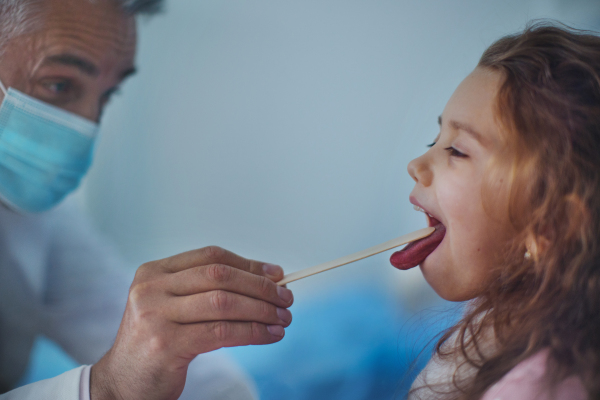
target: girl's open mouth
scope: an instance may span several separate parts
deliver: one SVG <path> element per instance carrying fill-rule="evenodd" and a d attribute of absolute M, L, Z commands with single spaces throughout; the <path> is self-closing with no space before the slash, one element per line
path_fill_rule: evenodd
<path fill-rule="evenodd" d="M 402 270 L 406 270 L 414 267 L 420 264 L 434 251 L 444 238 L 446 230 L 445 226 L 438 220 L 421 208 L 415 205 L 415 209 L 426 213 L 428 220 L 428 225 L 435 228 L 435 231 L 429 236 L 419 240 L 410 243 L 400 251 L 393 253 L 390 259 L 390 263 L 395 267 Z"/>

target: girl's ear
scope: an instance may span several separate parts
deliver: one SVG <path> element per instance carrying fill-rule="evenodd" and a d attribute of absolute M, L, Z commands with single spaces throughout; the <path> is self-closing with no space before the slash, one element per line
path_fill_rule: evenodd
<path fill-rule="evenodd" d="M 550 241 L 546 238 L 542 236 L 538 236 L 536 237 L 532 234 L 527 236 L 525 243 L 526 248 L 525 259 L 532 259 L 536 262 L 539 260 L 541 255 L 548 249 L 550 245 Z"/>

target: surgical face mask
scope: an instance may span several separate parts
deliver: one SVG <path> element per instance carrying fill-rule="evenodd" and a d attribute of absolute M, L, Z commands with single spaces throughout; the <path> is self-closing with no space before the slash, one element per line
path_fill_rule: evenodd
<path fill-rule="evenodd" d="M 98 131 L 98 124 L 29 96 L 12 88 L 6 90 L 0 81 L 0 88 L 4 93 L 4 99 L 0 107 L 0 201 L 16 211 L 26 213 L 42 212 L 51 208 L 57 204 L 68 194 L 76 189 L 91 164 L 96 136 Z"/>

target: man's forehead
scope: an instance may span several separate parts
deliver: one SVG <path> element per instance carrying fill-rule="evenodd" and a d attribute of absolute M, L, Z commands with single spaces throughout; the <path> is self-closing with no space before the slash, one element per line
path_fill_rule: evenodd
<path fill-rule="evenodd" d="M 136 30 L 134 17 L 124 13 L 118 4 L 111 0 L 97 0 L 93 2 L 86 0 L 47 0 L 37 11 L 37 20 L 39 25 L 34 30 L 33 37 L 37 44 L 38 57 L 45 58 L 49 57 L 66 59 L 71 55 L 86 59 L 101 69 L 106 62 L 116 68 L 118 63 L 121 68 L 131 68 L 134 60 L 136 41 Z"/>
<path fill-rule="evenodd" d="M 61 65 L 73 67 L 87 75 L 111 77 L 115 79 L 121 79 L 134 71 L 136 40 L 135 20 L 133 16 L 125 14 L 118 4 L 112 0 L 96 0 L 92 2 L 88 0 L 46 0 L 35 11 L 37 26 L 30 35 L 32 42 L 31 50 L 32 74 L 40 67 L 48 65 Z"/>

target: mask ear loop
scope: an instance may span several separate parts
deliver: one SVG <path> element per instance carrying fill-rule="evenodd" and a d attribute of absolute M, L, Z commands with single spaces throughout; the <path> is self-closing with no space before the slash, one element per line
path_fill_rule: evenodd
<path fill-rule="evenodd" d="M 5 97 L 7 95 L 7 91 L 5 87 L 1 81 L 0 82 L 0 89 L 3 93 Z"/>

